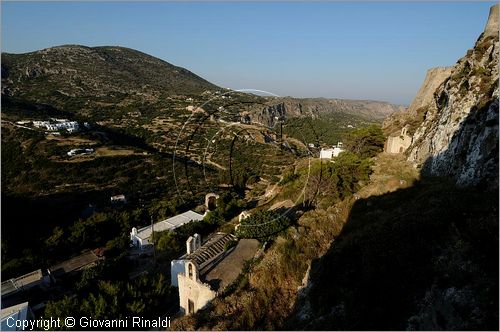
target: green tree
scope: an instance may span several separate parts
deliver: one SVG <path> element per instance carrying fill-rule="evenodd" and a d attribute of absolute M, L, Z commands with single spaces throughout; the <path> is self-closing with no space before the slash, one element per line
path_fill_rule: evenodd
<path fill-rule="evenodd" d="M 386 139 L 379 125 L 370 125 L 370 126 L 357 129 L 348 134 L 344 141 L 344 146 L 350 151 L 359 155 L 364 158 L 372 157 L 383 150 L 383 147 Z"/>
<path fill-rule="evenodd" d="M 48 238 L 45 241 L 46 246 L 54 248 L 59 246 L 61 243 L 63 239 L 64 232 L 62 228 L 58 226 L 56 226 L 53 231 L 52 235 Z"/>
<path fill-rule="evenodd" d="M 159 252 L 163 252 L 169 256 L 175 256 L 180 253 L 182 248 L 181 244 L 179 240 L 173 232 L 169 231 L 165 231 L 163 232 L 155 233 L 155 239 L 157 236 L 156 244 L 156 248 Z"/>

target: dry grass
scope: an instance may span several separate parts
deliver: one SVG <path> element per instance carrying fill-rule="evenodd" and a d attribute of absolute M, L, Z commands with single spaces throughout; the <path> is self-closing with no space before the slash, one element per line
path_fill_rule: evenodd
<path fill-rule="evenodd" d="M 112 149 L 108 147 L 99 147 L 101 148 L 97 148 L 95 152 L 97 156 L 127 156 L 137 154 L 142 155 L 142 153 L 136 152 L 134 150 L 126 149 Z"/>
<path fill-rule="evenodd" d="M 65 137 L 52 135 L 48 135 L 47 134 L 46 139 L 50 141 L 57 141 L 57 144 L 62 146 L 67 145 L 93 145 L 99 143 L 95 141 L 79 137 Z"/>
<path fill-rule="evenodd" d="M 374 166 L 373 167 L 373 173 L 370 177 L 370 183 L 366 186 L 360 189 L 356 194 L 359 198 L 366 198 L 370 196 L 377 196 L 385 193 L 392 192 L 396 190 L 412 186 L 415 181 L 419 179 L 419 172 L 406 160 L 404 155 L 400 154 L 395 154 L 381 153 L 376 157 Z"/>

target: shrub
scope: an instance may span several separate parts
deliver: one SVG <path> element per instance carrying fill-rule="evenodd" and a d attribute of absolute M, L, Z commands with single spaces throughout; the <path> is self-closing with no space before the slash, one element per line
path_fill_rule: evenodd
<path fill-rule="evenodd" d="M 273 211 L 259 211 L 252 215 L 242 221 L 240 226 L 236 232 L 236 236 L 243 238 L 253 238 L 263 240 L 267 240 L 271 238 L 281 231 L 287 228 L 291 223 L 290 219 L 285 216 Z"/>

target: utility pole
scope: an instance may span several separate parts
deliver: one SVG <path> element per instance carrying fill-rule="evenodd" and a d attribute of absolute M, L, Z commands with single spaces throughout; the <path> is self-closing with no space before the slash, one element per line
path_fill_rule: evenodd
<path fill-rule="evenodd" d="M 283 148 L 283 136 L 282 132 L 283 122 L 281 118 L 280 120 L 280 148 L 282 152 Z"/>
<path fill-rule="evenodd" d="M 151 220 L 151 224 L 152 234 L 151 236 L 153 248 L 153 261 L 155 267 L 156 265 L 156 251 L 155 247 L 154 230 L 154 226 L 153 217 L 152 215 L 150 216 Z"/>

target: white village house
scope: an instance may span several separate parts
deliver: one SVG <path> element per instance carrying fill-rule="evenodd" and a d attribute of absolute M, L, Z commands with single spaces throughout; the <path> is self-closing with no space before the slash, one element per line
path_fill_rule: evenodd
<path fill-rule="evenodd" d="M 200 221 L 203 219 L 203 215 L 197 213 L 190 210 L 188 211 L 156 223 L 154 225 L 153 229 L 151 225 L 138 229 L 136 227 L 132 228 L 130 235 L 130 239 L 134 245 L 141 248 L 144 246 L 149 245 L 153 230 L 156 232 L 159 232 L 169 230 L 173 230 L 191 221 Z"/>
<path fill-rule="evenodd" d="M 53 119 L 58 122 L 56 123 L 50 123 L 50 121 L 33 121 L 33 125 L 38 128 L 44 128 L 49 131 L 53 131 L 64 130 L 64 129 L 71 133 L 75 132 L 79 130 L 79 126 L 78 122 L 74 121 L 69 121 L 65 119 Z"/>
<path fill-rule="evenodd" d="M 125 195 L 121 194 L 117 195 L 115 195 L 110 197 L 110 201 L 112 204 L 123 203 L 123 204 L 127 203 L 127 200 Z"/>

